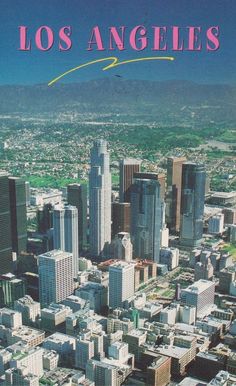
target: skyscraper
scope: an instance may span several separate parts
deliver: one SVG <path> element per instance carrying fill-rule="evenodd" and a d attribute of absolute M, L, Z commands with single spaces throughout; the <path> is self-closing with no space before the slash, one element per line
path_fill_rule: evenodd
<path fill-rule="evenodd" d="M 79 251 L 83 250 L 87 244 L 87 185 L 73 184 L 69 184 L 67 188 L 67 196 L 68 204 L 76 207 L 78 211 L 78 227 L 79 247 Z"/>
<path fill-rule="evenodd" d="M 117 233 L 122 232 L 130 232 L 130 203 L 123 202 L 123 203 L 118 202 L 114 202 L 113 204 L 112 202 L 112 237 L 114 237 Z"/>
<path fill-rule="evenodd" d="M 167 186 L 166 209 L 166 215 L 167 225 L 170 230 L 177 233 L 180 229 L 180 210 L 181 200 L 182 178 L 182 166 L 186 159 L 185 157 L 169 157 L 167 160 Z"/>
<path fill-rule="evenodd" d="M 183 164 L 182 175 L 182 185 L 181 206 L 180 239 L 180 243 L 185 246 L 192 247 L 200 244 L 202 239 L 203 229 L 204 202 L 205 194 L 205 169 L 203 165 L 199 165 L 194 163 L 189 162 Z"/>
<path fill-rule="evenodd" d="M 121 232 L 116 235 L 116 236 L 112 243 L 113 245 L 113 256 L 115 259 L 124 260 L 128 262 L 132 261 L 133 248 L 130 237 L 130 234 L 127 232 Z"/>
<path fill-rule="evenodd" d="M 90 239 L 90 250 L 91 254 L 98 256 L 106 253 L 108 247 L 111 241 L 111 179 L 109 155 L 107 148 L 107 142 L 103 140 L 99 140 L 94 142 L 93 148 L 91 150 L 91 168 L 89 176 L 89 204 L 90 226 L 90 231 L 89 235 Z"/>
<path fill-rule="evenodd" d="M 12 252 L 11 231 L 11 223 L 10 206 L 9 189 L 8 176 L 4 172 L 0 172 L 0 274 L 6 273 L 12 270 Z"/>
<path fill-rule="evenodd" d="M 165 175 L 160 173 L 146 172 L 135 172 L 134 175 L 134 179 L 153 179 L 158 181 L 160 185 L 160 196 L 163 201 L 165 198 L 165 179 L 166 181 Z"/>
<path fill-rule="evenodd" d="M 15 177 L 9 177 L 9 188 L 10 200 L 11 222 L 11 228 L 12 246 L 13 252 L 16 252 L 18 254 L 26 251 L 27 247 L 27 225 L 26 202 L 26 191 L 25 182 L 19 178 Z"/>
<path fill-rule="evenodd" d="M 65 300 L 68 296 L 72 294 L 74 289 L 73 280 L 73 258 L 72 253 L 60 251 L 61 250 L 54 250 L 41 255 L 40 254 L 38 259 L 39 265 L 39 286 L 40 302 L 42 306 L 46 306 L 53 302 L 57 303 Z"/>
<path fill-rule="evenodd" d="M 76 277 L 78 272 L 78 260 L 79 256 L 78 249 L 78 211 L 76 207 L 69 205 L 68 206 L 55 208 L 53 214 L 53 232 L 54 248 L 59 249 L 63 251 L 70 252 L 73 254 L 73 277 Z"/>
<path fill-rule="evenodd" d="M 38 209 L 37 214 L 37 219 L 38 231 L 41 233 L 47 233 L 52 227 L 53 229 L 53 211 L 52 204 L 48 203 L 49 204 L 46 204 L 42 207 Z"/>
<path fill-rule="evenodd" d="M 131 240 L 133 244 L 134 252 L 134 257 L 145 259 L 152 259 L 156 262 L 159 262 L 159 257 L 161 242 L 161 231 L 163 227 L 163 219 L 164 203 L 161 197 L 161 185 L 157 178 L 144 179 L 135 178 L 131 194 Z"/>
<path fill-rule="evenodd" d="M 109 307 L 113 308 L 122 307 L 125 300 L 129 298 L 134 295 L 134 265 L 126 262 L 119 262 L 112 264 L 109 268 Z"/>
<path fill-rule="evenodd" d="M 120 175 L 119 194 L 120 202 L 130 202 L 131 198 L 131 186 L 133 182 L 133 177 L 135 172 L 140 172 L 141 166 L 141 161 L 134 159 L 127 158 L 120 161 L 120 166 L 119 164 L 120 171 Z"/>

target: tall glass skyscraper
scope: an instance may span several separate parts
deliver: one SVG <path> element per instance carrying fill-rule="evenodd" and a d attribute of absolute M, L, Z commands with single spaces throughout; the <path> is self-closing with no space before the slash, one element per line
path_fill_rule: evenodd
<path fill-rule="evenodd" d="M 167 224 L 170 230 L 174 232 L 179 232 L 180 226 L 180 212 L 181 198 L 182 176 L 182 164 L 187 161 L 185 157 L 168 157 L 167 162 L 167 186 L 166 209 L 166 216 Z"/>
<path fill-rule="evenodd" d="M 94 142 L 93 148 L 91 150 L 91 168 L 89 176 L 89 204 L 90 226 L 89 238 L 90 242 L 90 252 L 95 256 L 105 255 L 109 247 L 111 240 L 111 184 L 110 161 L 109 152 L 107 149 L 107 142 L 104 140 L 99 140 Z"/>
<path fill-rule="evenodd" d="M 11 221 L 10 208 L 9 187 L 8 176 L 4 172 L 0 172 L 0 274 L 6 273 L 12 270 L 12 251 L 11 230 Z"/>
<path fill-rule="evenodd" d="M 159 258 L 161 243 L 161 230 L 163 227 L 163 220 L 164 202 L 161 196 L 161 185 L 157 178 L 153 174 L 153 178 L 147 179 L 134 178 L 134 182 L 131 193 L 131 238 L 133 245 L 134 257 L 144 259 L 151 259 L 159 263 Z"/>
<path fill-rule="evenodd" d="M 195 163 L 187 162 L 183 164 L 182 175 L 181 209 L 180 228 L 180 241 L 181 245 L 186 246 L 192 247 L 196 246 L 200 244 L 202 239 L 203 229 L 204 202 L 205 198 L 205 182 L 206 174 L 204 166 Z"/>
<path fill-rule="evenodd" d="M 78 211 L 78 225 L 79 245 L 79 251 L 81 251 L 86 247 L 87 243 L 87 185 L 75 184 L 69 184 L 67 187 L 67 196 L 68 204 L 76 207 Z"/>
<path fill-rule="evenodd" d="M 78 246 L 78 211 L 76 207 L 68 205 L 69 206 L 55 208 L 53 214 L 53 237 L 54 249 L 59 249 L 63 251 L 70 252 L 73 254 L 73 276 L 77 278 L 78 268 L 79 249 Z"/>
<path fill-rule="evenodd" d="M 119 174 L 120 178 L 119 189 L 119 198 L 121 203 L 126 202 L 130 202 L 131 198 L 131 188 L 133 181 L 133 177 L 135 172 L 140 172 L 141 168 L 141 161 L 139 160 L 127 158 L 120 161 L 119 166 Z"/>
<path fill-rule="evenodd" d="M 12 247 L 13 251 L 18 254 L 26 251 L 27 247 L 27 225 L 26 202 L 26 192 L 25 181 L 17 177 L 9 177 L 9 189 L 10 199 L 11 221 Z"/>

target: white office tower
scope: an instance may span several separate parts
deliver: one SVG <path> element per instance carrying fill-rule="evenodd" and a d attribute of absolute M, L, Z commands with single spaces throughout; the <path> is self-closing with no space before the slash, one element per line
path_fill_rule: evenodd
<path fill-rule="evenodd" d="M 78 209 L 74 206 L 68 205 L 64 207 L 60 206 L 55 207 L 53 213 L 53 227 L 54 225 L 53 231 L 54 249 L 58 249 L 64 251 L 73 253 L 73 277 L 77 277 L 78 269 L 79 248 L 78 239 Z"/>
<path fill-rule="evenodd" d="M 38 256 L 39 272 L 39 288 L 40 302 L 43 307 L 48 305 L 51 303 L 57 303 L 65 300 L 68 296 L 72 294 L 74 289 L 73 276 L 73 257 L 72 253 L 57 250 L 51 251 Z"/>
<path fill-rule="evenodd" d="M 90 227 L 89 235 L 90 243 L 90 253 L 97 256 L 106 254 L 111 240 L 111 179 L 110 166 L 109 153 L 107 149 L 107 142 L 103 140 L 99 140 L 94 142 L 93 148 L 91 150 L 91 168 L 89 176 L 89 205 Z"/>
<path fill-rule="evenodd" d="M 224 231 L 224 214 L 222 213 L 212 216 L 209 220 L 208 231 L 211 234 L 222 234 Z"/>
<path fill-rule="evenodd" d="M 161 195 L 161 187 L 160 183 L 157 179 L 139 178 L 134 178 L 134 182 L 131 193 L 131 240 L 133 244 L 135 258 L 150 259 L 158 263 L 159 262 L 159 258 L 161 243 L 161 231 L 163 228 L 163 223 L 164 215 L 163 217 L 164 207 Z"/>
<path fill-rule="evenodd" d="M 209 311 L 214 304 L 215 287 L 215 283 L 211 281 L 203 280 L 202 279 L 195 282 L 191 285 L 185 289 L 181 290 L 181 301 L 185 304 L 189 306 L 195 306 L 197 311 L 197 317 L 208 315 Z"/>
<path fill-rule="evenodd" d="M 115 364 L 113 365 L 109 363 L 99 361 L 92 359 L 87 362 L 86 367 L 86 377 L 90 380 L 95 382 L 95 385 L 110 386 L 115 386 L 120 385 L 119 380 L 119 372 L 118 374 L 119 369 Z"/>
<path fill-rule="evenodd" d="M 115 237 L 115 238 L 113 242 L 113 256 L 115 259 L 124 260 L 128 262 L 132 261 L 133 248 L 130 237 L 130 234 L 127 232 L 119 232 Z"/>
<path fill-rule="evenodd" d="M 120 261 L 113 264 L 109 267 L 109 307 L 113 308 L 122 307 L 124 302 L 125 301 L 134 295 L 134 264 L 129 263 Z"/>

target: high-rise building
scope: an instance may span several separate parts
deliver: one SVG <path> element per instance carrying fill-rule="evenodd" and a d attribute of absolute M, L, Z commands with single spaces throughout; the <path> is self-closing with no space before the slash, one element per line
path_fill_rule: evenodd
<path fill-rule="evenodd" d="M 165 181 L 166 179 L 164 174 L 155 173 L 151 172 L 135 172 L 134 175 L 134 179 L 141 179 L 156 180 L 159 182 L 160 186 L 160 196 L 163 201 L 165 198 L 165 186 L 166 182 Z"/>
<path fill-rule="evenodd" d="M 195 306 L 197 310 L 197 316 L 205 315 L 204 314 L 205 311 L 206 313 L 209 309 L 214 303 L 215 287 L 215 283 L 211 281 L 203 280 L 202 279 L 195 282 L 191 285 L 185 289 L 181 289 L 181 301 L 185 304 L 189 306 Z"/>
<path fill-rule="evenodd" d="M 76 207 L 78 211 L 78 227 L 79 247 L 79 251 L 81 251 L 86 247 L 87 243 L 87 185 L 75 184 L 69 184 L 67 188 L 67 196 L 68 204 Z"/>
<path fill-rule="evenodd" d="M 54 250 L 41 255 L 40 254 L 38 259 L 39 263 L 39 286 L 40 302 L 42 306 L 46 306 L 53 302 L 56 303 L 65 300 L 68 296 L 72 294 L 74 289 L 73 276 L 73 257 L 72 253 L 60 251 L 61 250 Z"/>
<path fill-rule="evenodd" d="M 25 294 L 25 282 L 22 280 L 15 277 L 16 276 L 10 273 L 6 273 L 8 274 L 1 275 L 0 278 L 0 307 L 2 307 L 6 306 L 11 307 L 14 305 L 14 301 L 24 296 Z"/>
<path fill-rule="evenodd" d="M 37 214 L 37 219 L 38 231 L 41 233 L 47 233 L 52 227 L 53 229 L 53 211 L 52 204 L 48 203 L 50 204 L 46 204 L 42 207 L 38 209 Z"/>
<path fill-rule="evenodd" d="M 26 202 L 26 189 L 25 182 L 19 178 L 15 177 L 9 177 L 9 190 L 10 200 L 11 222 L 11 228 L 12 246 L 13 252 L 16 252 L 18 254 L 26 251 L 27 247 L 27 225 Z"/>
<path fill-rule="evenodd" d="M 182 174 L 182 166 L 186 159 L 185 157 L 169 157 L 167 160 L 167 186 L 166 209 L 167 225 L 170 230 L 177 233 L 180 229 L 180 208 L 181 204 Z"/>
<path fill-rule="evenodd" d="M 113 264 L 109 268 L 109 306 L 112 308 L 122 307 L 125 300 L 129 299 L 130 297 L 134 295 L 134 265 L 126 262 L 118 262 Z"/>
<path fill-rule="evenodd" d="M 11 230 L 11 223 L 10 204 L 9 189 L 8 176 L 4 172 L 0 172 L 0 274 L 6 273 L 12 270 L 12 251 Z"/>
<path fill-rule="evenodd" d="M 123 203 L 118 202 L 114 202 L 113 204 L 112 202 L 112 237 L 114 237 L 117 233 L 122 232 L 130 232 L 130 203 L 122 202 Z"/>
<path fill-rule="evenodd" d="M 164 225 L 163 222 L 163 217 L 164 203 L 161 197 L 161 185 L 157 178 L 155 179 L 144 179 L 135 178 L 131 194 L 131 239 L 134 251 L 134 257 L 145 259 L 151 259 L 158 263 L 159 260 L 159 256 L 161 244 L 161 231 Z"/>
<path fill-rule="evenodd" d="M 135 172 L 140 172 L 141 166 L 141 161 L 135 159 L 131 159 L 127 158 L 129 159 L 124 159 L 120 161 L 120 166 L 119 164 L 120 171 L 120 175 L 119 194 L 120 202 L 130 202 L 131 198 L 131 188 L 133 181 L 133 177 Z"/>
<path fill-rule="evenodd" d="M 222 213 L 218 213 L 220 214 L 213 215 L 209 220 L 208 229 L 208 233 L 213 234 L 222 234 L 224 231 L 224 214 Z"/>
<path fill-rule="evenodd" d="M 107 142 L 104 140 L 99 140 L 94 142 L 91 152 L 91 168 L 89 176 L 89 202 L 90 230 L 89 232 L 90 248 L 90 253 L 96 256 L 107 254 L 106 253 L 111 241 L 111 176 L 110 169 L 109 152 L 107 149 Z"/>
<path fill-rule="evenodd" d="M 70 252 L 73 254 L 73 276 L 77 278 L 78 268 L 79 249 L 78 244 L 78 209 L 74 206 L 69 205 L 64 207 L 55 207 L 53 214 L 53 230 L 54 248 L 59 249 L 63 251 Z"/>
<path fill-rule="evenodd" d="M 206 175 L 204 166 L 189 162 L 183 164 L 182 171 L 182 183 L 181 206 L 181 218 L 180 241 L 181 245 L 190 247 L 194 247 L 200 244 L 202 240 L 203 228 L 204 203 L 205 195 L 205 175 Z"/>
<path fill-rule="evenodd" d="M 121 232 L 116 235 L 116 236 L 113 242 L 113 257 L 116 259 L 124 260 L 128 262 L 132 261 L 133 252 L 133 248 L 130 237 L 130 234 L 126 232 Z"/>

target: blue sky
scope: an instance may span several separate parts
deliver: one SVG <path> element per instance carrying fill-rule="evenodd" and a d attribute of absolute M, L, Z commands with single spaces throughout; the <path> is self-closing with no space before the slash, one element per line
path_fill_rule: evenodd
<path fill-rule="evenodd" d="M 107 76 L 119 75 L 128 79 L 144 79 L 153 80 L 184 79 L 204 83 L 236 83 L 236 0 L 99 0 L 1 0 L 0 27 L 0 46 L 1 50 L 0 69 L 0 84 L 24 84 L 47 83 L 53 78 L 70 69 L 88 61 L 112 55 L 108 48 L 108 27 L 113 26 L 127 26 L 126 50 L 121 52 L 117 51 L 111 53 L 123 60 L 145 56 L 164 55 L 151 51 L 151 46 L 141 52 L 135 52 L 128 44 L 129 32 L 134 26 L 142 24 L 148 29 L 149 42 L 152 42 L 152 25 L 163 26 L 201 26 L 203 30 L 203 47 L 205 46 L 204 32 L 208 26 L 216 25 L 220 26 L 220 50 L 208 53 L 203 48 L 202 52 L 188 52 L 174 53 L 169 51 L 163 54 L 169 54 L 175 56 L 175 62 L 151 62 L 131 64 L 103 72 L 100 65 L 81 70 L 67 77 L 62 81 L 77 82 Z M 27 25 L 29 29 L 29 36 L 34 43 L 34 35 L 37 28 L 42 25 L 47 25 L 55 31 L 55 45 L 50 51 L 42 52 L 36 49 L 33 42 L 31 52 L 20 52 L 18 25 Z M 57 32 L 61 26 L 72 25 L 72 35 L 73 45 L 70 51 L 59 52 L 57 48 L 58 42 Z M 86 50 L 91 31 L 95 24 L 99 26 L 102 33 L 106 50 L 101 52 Z"/>

